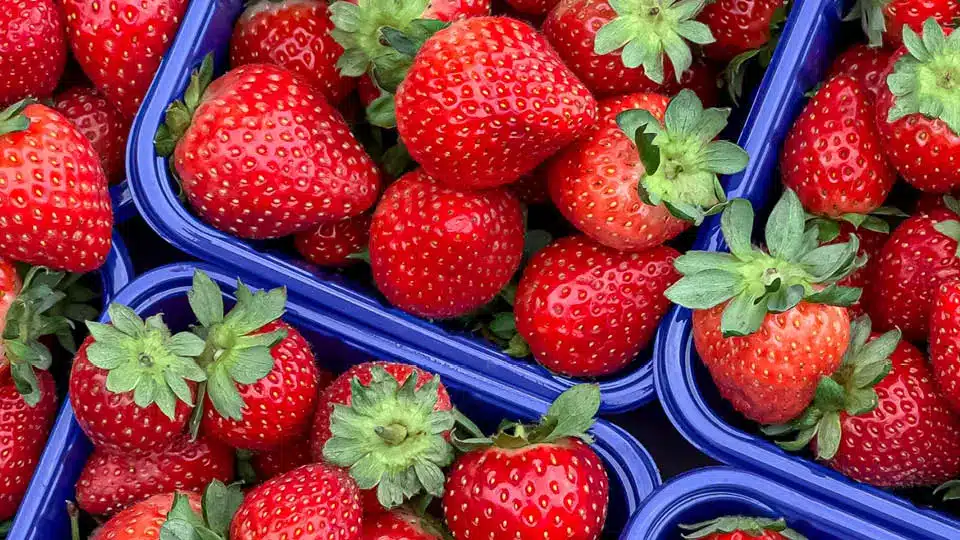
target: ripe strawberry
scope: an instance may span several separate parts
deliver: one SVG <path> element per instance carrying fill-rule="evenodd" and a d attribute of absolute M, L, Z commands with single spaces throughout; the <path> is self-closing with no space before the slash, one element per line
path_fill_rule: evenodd
<path fill-rule="evenodd" d="M 577 138 L 596 122 L 596 102 L 587 89 L 565 65 L 543 37 L 525 23 L 502 17 L 480 17 L 457 22 L 431 36 L 419 51 L 396 96 L 396 119 L 399 132 L 410 154 L 428 173 L 439 181 L 460 189 L 484 189 L 512 183 L 531 171 L 548 157 Z M 486 72 L 484 77 L 474 81 L 475 73 Z M 475 39 L 477 35 L 490 36 L 482 40 Z M 490 64 L 498 67 L 492 71 L 486 69 Z M 513 81 L 530 81 L 518 85 Z"/>
<path fill-rule="evenodd" d="M 173 154 L 172 163 L 180 178 L 188 201 L 200 217 L 219 229 L 240 237 L 260 239 L 280 237 L 309 229 L 325 221 L 333 221 L 361 214 L 375 202 L 379 189 L 379 174 L 374 164 L 351 134 L 341 116 L 301 78 L 280 67 L 262 64 L 242 66 L 231 71 L 211 84 L 212 61 L 209 57 L 195 75 L 184 101 L 174 103 L 168 112 L 166 125 L 157 133 L 157 151 L 162 155 Z M 225 187 L 220 176 L 233 179 Z"/>
<path fill-rule="evenodd" d="M 250 3 L 235 25 L 230 44 L 231 65 L 235 67 L 258 63 L 273 63 L 298 74 L 309 82 L 333 105 L 340 103 L 354 88 L 356 81 L 339 73 L 336 63 L 345 50 L 332 38 L 331 31 L 334 27 L 327 5 L 319 0 L 269 0 Z"/>
<path fill-rule="evenodd" d="M 91 335 L 83 342 L 74 359 L 69 387 L 73 409 L 79 425 L 94 445 L 104 449 L 134 455 L 141 455 L 159 452 L 169 447 L 183 431 L 194 403 L 197 382 L 205 380 L 205 375 L 194 359 L 204 351 L 204 341 L 187 331 L 173 336 L 162 320 L 162 315 L 155 315 L 144 321 L 128 307 L 113 303 L 107 310 L 113 324 L 86 323 Z"/>
<path fill-rule="evenodd" d="M 294 442 L 266 452 L 257 452 L 250 461 L 258 481 L 265 481 L 284 474 L 301 466 L 312 462 L 309 440 Z"/>
<path fill-rule="evenodd" d="M 701 58 L 695 58 L 689 69 L 683 72 L 679 81 L 668 79 L 659 91 L 668 96 L 675 95 L 685 88 L 692 90 L 698 96 L 704 107 L 714 107 L 719 103 L 721 83 L 720 78 L 720 72 L 716 64 L 708 62 Z"/>
<path fill-rule="evenodd" d="M 542 28 L 544 35 L 574 73 L 598 96 L 607 96 L 638 92 L 659 91 L 672 77 L 679 81 L 692 62 L 690 44 L 708 44 L 715 40 L 708 26 L 695 20 L 703 6 L 678 3 L 660 3 L 653 7 L 639 3 L 608 2 L 608 0 L 561 0 L 549 14 Z"/>
<path fill-rule="evenodd" d="M 354 262 L 349 256 L 359 253 L 365 249 L 368 243 L 371 219 L 371 214 L 363 214 L 359 216 L 339 221 L 322 223 L 315 229 L 299 233 L 295 236 L 295 248 L 308 261 L 319 266 L 344 266 Z"/>
<path fill-rule="evenodd" d="M 951 62 L 960 61 L 960 54 L 948 45 L 944 31 L 932 18 L 924 24 L 922 38 L 909 29 L 904 32 L 911 37 L 893 56 L 887 69 L 881 77 L 886 83 L 877 101 L 877 122 L 883 148 L 890 162 L 911 185 L 923 191 L 946 193 L 960 188 L 960 171 L 953 161 L 960 149 L 960 115 L 952 114 L 954 98 L 948 83 L 954 77 Z M 946 81 L 938 84 L 928 84 L 928 80 Z M 951 45 L 957 39 L 950 38 Z M 942 111 L 936 115 L 931 111 Z"/>
<path fill-rule="evenodd" d="M 804 213 L 796 195 L 788 189 L 771 213 L 765 232 L 767 252 L 751 246 L 753 212 L 749 202 L 739 199 L 732 201 L 724 211 L 721 221 L 723 233 L 732 253 L 690 252 L 676 259 L 675 266 L 685 276 L 665 293 L 668 299 L 693 310 L 693 333 L 696 350 L 711 374 L 722 396 L 747 418 L 760 423 L 781 423 L 796 417 L 811 401 L 821 376 L 833 373 L 840 364 L 850 332 L 850 320 L 845 306 L 859 299 L 860 290 L 835 284 L 864 263 L 858 259 L 859 242 L 854 235 L 845 244 L 818 247 L 817 228 L 805 229 Z"/>
<path fill-rule="evenodd" d="M 128 122 L 135 116 L 165 53 L 172 42 L 188 4 L 188 0 L 113 0 L 109 2 L 82 0 L 61 0 L 66 14 L 67 32 L 74 55 L 88 77 L 105 97 L 113 103 Z"/>
<path fill-rule="evenodd" d="M 625 251 L 640 251 L 672 239 L 690 226 L 690 222 L 699 223 L 710 209 L 726 200 L 717 178 L 717 173 L 732 173 L 743 169 L 747 161 L 747 153 L 732 143 L 712 140 L 725 126 L 729 110 L 704 109 L 693 91 L 684 90 L 668 103 L 667 97 L 656 94 L 635 94 L 604 100 L 600 106 L 600 122 L 596 128 L 552 158 L 547 167 L 548 188 L 555 205 L 567 219 L 588 236 L 608 246 Z M 666 114 L 667 125 L 660 125 Z"/>
<path fill-rule="evenodd" d="M 362 511 L 356 482 L 344 470 L 323 464 L 311 464 L 299 468 L 265 483 L 249 492 L 233 517 L 230 533 L 230 540 L 260 540 L 270 538 L 293 538 L 304 536 L 304 531 L 309 531 L 309 537 L 336 540 L 360 540 Z"/>
<path fill-rule="evenodd" d="M 744 516 L 726 516 L 707 521 L 690 525 L 679 525 L 680 529 L 686 532 L 682 537 L 686 539 L 711 540 L 746 540 L 750 539 L 763 540 L 807 540 L 804 536 L 789 528 L 783 519 L 760 518 Z"/>
<path fill-rule="evenodd" d="M 98 269 L 105 261 L 111 246 L 112 210 L 106 178 L 97 155 L 90 142 L 61 114 L 43 105 L 20 102 L 0 112 L 0 150 L 4 163 L 0 171 L 0 253 L 13 260 L 74 272 L 86 272 Z"/>
<path fill-rule="evenodd" d="M 524 15 L 530 17 L 545 17 L 559 2 L 559 0 L 505 0 L 510 9 L 516 12 L 520 15 Z"/>
<path fill-rule="evenodd" d="M 783 10 L 785 0 L 719 0 L 705 5 L 697 20 L 709 27 L 716 40 L 704 46 L 704 55 L 715 60 L 729 62 L 739 55 L 765 46 L 771 40 L 771 29 L 778 21 L 778 10 Z"/>
<path fill-rule="evenodd" d="M 48 435 L 57 412 L 57 401 L 55 385 L 52 376 L 46 372 L 40 372 L 37 376 L 37 385 L 39 392 L 39 401 L 32 405 L 28 404 L 9 375 L 2 375 L 0 385 L 0 521 L 5 521 L 13 517 L 20 505 L 36 466 L 46 445 Z"/>
<path fill-rule="evenodd" d="M 865 91 L 869 103 L 875 103 L 881 93 L 886 86 L 886 81 L 882 76 L 889 64 L 892 51 L 888 49 L 873 47 L 863 44 L 855 44 L 838 56 L 832 63 L 827 77 L 828 79 L 842 75 L 848 75 L 858 80 Z"/>
<path fill-rule="evenodd" d="M 896 172 L 883 155 L 872 108 L 862 87 L 854 77 L 838 76 L 825 83 L 796 119 L 785 140 L 781 154 L 780 167 L 784 185 L 795 191 L 805 209 L 814 214 L 835 218 L 848 214 L 868 214 L 881 206 L 892 188 L 897 176 Z"/>
<path fill-rule="evenodd" d="M 63 13 L 54 0 L 9 0 L 0 11 L 0 109 L 28 97 L 47 98 L 52 94 L 65 68 L 67 57 L 67 48 Z"/>
<path fill-rule="evenodd" d="M 525 269 L 517 289 L 514 306 L 517 331 L 524 338 L 537 361 L 552 371 L 571 376 L 603 376 L 622 370 L 649 344 L 655 333 L 659 322 L 670 306 L 663 294 L 679 277 L 672 264 L 679 253 L 671 247 L 660 246 L 638 253 L 624 253 L 595 243 L 581 236 L 562 238 L 536 253 Z"/>
<path fill-rule="evenodd" d="M 94 149 L 100 157 L 100 163 L 109 182 L 114 183 L 123 180 L 125 175 L 125 156 L 129 124 L 119 111 L 94 89 L 83 87 L 75 87 L 56 96 L 54 106 L 62 115 L 75 124 L 78 129 L 90 140 Z"/>
<path fill-rule="evenodd" d="M 403 310 L 423 317 L 450 318 L 466 314 L 488 303 L 509 281 L 520 264 L 524 240 L 524 220 L 520 204 L 506 189 L 471 192 L 460 191 L 440 184 L 421 169 L 405 175 L 386 190 L 374 213 L 370 231 L 369 251 L 374 280 L 389 302 Z"/>
<path fill-rule="evenodd" d="M 586 434 L 599 407 L 600 395 L 597 385 L 578 385 L 563 393 L 551 407 L 539 425 L 524 425 L 513 422 L 502 423 L 498 434 L 486 441 L 473 439 L 475 448 L 458 458 L 447 479 L 443 507 L 446 524 L 456 540 L 500 536 L 525 540 L 594 540 L 600 538 L 607 515 L 609 481 L 602 459 L 587 445 L 592 439 Z"/>
<path fill-rule="evenodd" d="M 109 516 L 135 503 L 154 495 L 176 491 L 200 491 L 214 480 L 229 482 L 234 478 L 235 455 L 232 449 L 213 440 L 201 438 L 195 442 L 184 436 L 165 450 L 152 454 L 137 456 L 96 448 L 88 459 L 76 483 L 76 498 L 80 508 L 93 515 Z"/>
<path fill-rule="evenodd" d="M 176 494 L 170 493 L 153 496 L 126 509 L 116 514 L 100 528 L 95 540 L 140 540 L 144 538 L 159 538 L 161 529 L 167 520 L 176 498 L 182 497 L 192 509 L 199 512 L 201 508 L 201 497 L 197 493 L 190 492 Z"/>
<path fill-rule="evenodd" d="M 407 509 L 400 508 L 389 512 L 381 513 L 371 518 L 365 518 L 362 531 L 361 540 L 440 540 L 444 538 L 441 531 L 428 520 Z"/>
<path fill-rule="evenodd" d="M 941 284 L 935 296 L 930 321 L 929 353 L 932 369 L 940 389 L 954 412 L 960 415 L 960 280 L 951 280 Z"/>
<path fill-rule="evenodd" d="M 22 288 L 22 282 L 15 266 L 9 261 L 0 257 L 0 336 L 4 335 L 4 328 L 6 324 L 7 314 L 19 295 Z M 0 380 L 4 379 L 9 373 L 9 362 L 6 357 L 6 348 L 0 339 Z"/>
<path fill-rule="evenodd" d="M 851 18 L 860 18 L 862 27 L 871 47 L 879 47 L 883 45 L 894 48 L 901 46 L 904 42 L 905 26 L 914 31 L 919 31 L 926 20 L 933 19 L 940 24 L 949 25 L 960 15 L 960 4 L 955 0 L 858 0 L 851 14 Z"/>

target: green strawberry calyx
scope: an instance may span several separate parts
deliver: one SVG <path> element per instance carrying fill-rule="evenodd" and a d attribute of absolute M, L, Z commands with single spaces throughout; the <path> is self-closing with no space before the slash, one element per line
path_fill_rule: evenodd
<path fill-rule="evenodd" d="M 442 497 L 445 478 L 443 469 L 454 461 L 454 448 L 446 438 L 455 425 L 454 412 L 447 410 L 435 411 L 441 380 L 435 375 L 418 389 L 419 375 L 414 370 L 402 385 L 381 366 L 373 366 L 371 383 L 365 387 L 356 376 L 351 381 L 351 405 L 334 405 L 330 427 L 332 436 L 323 447 L 323 456 L 329 463 L 347 468 L 361 489 L 375 489 L 379 501 L 385 508 L 393 508 L 424 492 L 435 497 Z"/>
<path fill-rule="evenodd" d="M 113 302 L 107 309 L 112 325 L 88 321 L 87 326 L 94 341 L 87 349 L 87 356 L 92 365 L 107 371 L 106 386 L 108 391 L 119 394 L 133 392 L 133 399 L 137 406 L 144 408 L 154 404 L 169 418 L 175 418 L 176 401 L 180 400 L 190 406 L 194 406 L 193 395 L 187 381 L 200 382 L 205 380 L 206 376 L 195 360 L 203 351 L 205 342 L 190 332 L 172 333 L 163 321 L 162 314 L 153 315 L 145 320 L 128 307 Z"/>
<path fill-rule="evenodd" d="M 684 276 L 665 292 L 666 297 L 676 304 L 695 310 L 707 310 L 727 302 L 720 321 L 723 337 L 746 336 L 758 330 L 768 313 L 783 313 L 803 302 L 840 306 L 848 306 L 858 300 L 862 291 L 858 288 L 838 286 L 837 282 L 865 264 L 867 258 L 858 256 L 859 242 L 855 235 L 850 235 L 848 242 L 819 246 L 819 228 L 806 226 L 804 211 L 795 192 L 787 189 L 772 211 L 765 229 L 766 250 L 753 246 L 751 242 L 754 214 L 751 204 L 743 199 L 733 199 L 725 208 L 721 217 L 721 228 L 731 253 L 690 251 L 675 260 L 674 266 Z"/>
<path fill-rule="evenodd" d="M 760 67 L 765 69 L 771 63 L 773 54 L 776 50 L 782 34 L 782 30 L 792 3 L 786 2 L 774 11 L 770 23 L 770 38 L 764 45 L 755 49 L 747 50 L 733 58 L 724 69 L 724 80 L 726 84 L 728 93 L 733 103 L 739 105 L 739 101 L 743 94 L 744 81 L 750 64 L 755 58 Z"/>
<path fill-rule="evenodd" d="M 807 225 L 817 227 L 819 232 L 819 241 L 822 243 L 831 242 L 840 235 L 841 221 L 849 223 L 856 229 L 862 229 L 888 235 L 891 231 L 891 220 L 908 217 L 906 213 L 894 207 L 879 207 L 869 214 L 858 214 L 852 213 L 844 214 L 835 219 L 809 214 L 807 216 Z"/>
<path fill-rule="evenodd" d="M 960 257 L 960 201 L 949 195 L 943 196 L 943 200 L 945 207 L 959 217 L 955 220 L 946 220 L 938 222 L 934 225 L 935 230 L 952 239 L 958 243 L 955 254 L 955 256 Z"/>
<path fill-rule="evenodd" d="M 621 112 L 617 117 L 618 125 L 636 144 L 644 172 L 638 184 L 639 196 L 644 203 L 652 205 L 664 204 L 674 216 L 699 225 L 707 215 L 719 212 L 727 200 L 718 175 L 739 173 L 748 165 L 749 155 L 733 142 L 715 139 L 726 126 L 730 110 L 715 108 L 704 109 L 700 100 L 693 91 L 684 88 L 669 102 L 662 125 L 648 110 L 636 109 Z"/>
<path fill-rule="evenodd" d="M 934 490 L 934 494 L 942 494 L 942 500 L 945 501 L 960 500 L 960 480 L 950 480 L 939 486 Z"/>
<path fill-rule="evenodd" d="M 200 66 L 192 73 L 190 82 L 182 100 L 175 101 L 168 106 L 165 116 L 165 121 L 158 129 L 154 142 L 157 154 L 163 157 L 168 157 L 172 155 L 177 144 L 189 128 L 196 110 L 200 105 L 204 93 L 213 80 L 214 70 L 213 54 L 211 53 L 205 56 Z"/>
<path fill-rule="evenodd" d="M 27 98 L 11 105 L 0 112 L 0 136 L 27 130 L 29 128 L 30 122 L 24 113 L 25 108 L 29 105 L 35 103 L 35 99 Z"/>
<path fill-rule="evenodd" d="M 682 536 L 686 539 L 697 539 L 710 537 L 714 535 L 742 532 L 750 536 L 762 536 L 767 532 L 774 532 L 789 540 L 806 540 L 806 537 L 788 527 L 784 519 L 777 519 L 743 516 L 726 516 L 690 525 L 679 524 L 680 529 L 688 532 Z"/>
<path fill-rule="evenodd" d="M 695 19 L 706 5 L 706 0 L 612 0 L 610 4 L 617 16 L 598 30 L 594 41 L 594 52 L 600 56 L 619 51 L 624 66 L 632 69 L 642 66 L 646 77 L 659 84 L 665 83 L 664 54 L 668 58 L 674 69 L 677 81 L 681 80 L 682 74 L 691 66 L 693 57 L 689 43 L 701 45 L 713 43 L 715 39 L 709 27 Z"/>
<path fill-rule="evenodd" d="M 205 540 L 228 540 L 231 522 L 244 497 L 244 493 L 238 484 L 226 485 L 218 480 L 215 480 L 205 488 L 201 501 L 202 512 L 198 514 L 191 506 L 189 497 L 182 493 L 176 493 L 173 504 L 160 531 L 160 540 L 200 539 Z"/>
<path fill-rule="evenodd" d="M 954 32 L 948 37 L 935 19 L 931 18 L 924 23 L 921 36 L 908 27 L 904 26 L 903 39 L 907 53 L 898 59 L 891 74 L 887 78 L 887 85 L 894 98 L 894 105 L 889 109 L 887 121 L 891 123 L 913 114 L 920 114 L 928 118 L 942 121 L 956 134 L 960 134 L 960 33 Z"/>
<path fill-rule="evenodd" d="M 813 402 L 799 417 L 785 424 L 766 426 L 762 429 L 768 436 L 779 437 L 795 434 L 795 439 L 776 443 L 787 451 L 800 451 L 816 438 L 816 454 L 819 459 L 830 460 L 836 455 L 842 439 L 841 412 L 854 416 L 865 414 L 874 410 L 878 404 L 878 396 L 874 387 L 888 375 L 892 368 L 891 356 L 899 344 L 901 335 L 899 330 L 893 330 L 871 340 L 871 321 L 866 315 L 851 323 L 851 338 L 840 367 L 832 376 L 823 376 L 817 388 Z"/>
<path fill-rule="evenodd" d="M 861 25 L 871 47 L 879 47 L 883 45 L 883 35 L 886 31 L 886 19 L 884 11 L 891 0 L 857 0 L 853 8 L 844 19 L 846 21 L 861 20 Z"/>

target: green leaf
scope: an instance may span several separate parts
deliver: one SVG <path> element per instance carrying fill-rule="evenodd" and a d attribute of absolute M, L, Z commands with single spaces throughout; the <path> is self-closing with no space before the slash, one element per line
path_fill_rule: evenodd
<path fill-rule="evenodd" d="M 749 157 L 746 151 L 734 143 L 727 141 L 714 141 L 709 143 L 704 153 L 704 166 L 709 170 L 718 174 L 728 175 L 735 174 L 744 170 L 749 162 Z"/>
<path fill-rule="evenodd" d="M 207 387 L 207 393 L 214 407 L 221 416 L 238 421 L 242 419 L 242 408 L 244 405 L 243 401 L 233 381 L 229 375 L 225 366 L 217 365 L 208 376 Z"/>
<path fill-rule="evenodd" d="M 735 272 L 739 266 L 739 262 L 732 254 L 721 252 L 690 251 L 674 259 L 674 268 L 683 275 L 691 275 L 708 270 L 722 270 L 730 272 Z"/>
<path fill-rule="evenodd" d="M 191 357 L 197 357 L 201 355 L 205 348 L 205 341 L 190 332 L 181 332 L 166 340 L 165 345 L 167 349 L 170 353 L 178 356 Z"/>
<path fill-rule="evenodd" d="M 858 288 L 838 286 L 834 284 L 822 290 L 808 294 L 805 298 L 805 302 L 842 307 L 847 307 L 853 304 L 859 300 L 862 294 L 862 289 Z"/>
<path fill-rule="evenodd" d="M 677 33 L 684 38 L 693 43 L 700 45 L 707 45 L 715 42 L 716 40 L 709 26 L 698 21 L 693 20 L 681 21 L 677 28 Z"/>
<path fill-rule="evenodd" d="M 243 500 L 244 494 L 238 485 L 227 486 L 218 480 L 214 480 L 205 490 L 203 496 L 203 507 L 205 519 L 211 530 L 227 538 L 233 517 Z"/>
<path fill-rule="evenodd" d="M 763 322 L 766 312 L 766 302 L 758 302 L 758 298 L 746 290 L 732 299 L 724 309 L 721 319 L 721 330 L 724 337 L 746 336 L 757 331 Z"/>
<path fill-rule="evenodd" d="M 870 412 L 874 410 L 878 404 L 878 396 L 875 390 L 871 388 L 851 390 L 845 397 L 844 409 L 850 416 L 856 416 Z"/>
<path fill-rule="evenodd" d="M 770 214 L 765 230 L 765 239 L 769 252 L 774 256 L 783 260 L 792 261 L 800 254 L 805 228 L 805 216 L 802 205 L 795 193 L 791 190 L 787 189 Z"/>
<path fill-rule="evenodd" d="M 721 227 L 725 240 L 731 251 L 737 258 L 743 261 L 752 260 L 754 252 L 751 242 L 751 236 L 754 219 L 754 212 L 751 204 L 746 199 L 732 199 L 721 215 Z"/>
<path fill-rule="evenodd" d="M 794 308 L 803 299 L 805 291 L 803 285 L 795 285 L 787 287 L 781 287 L 776 293 L 769 295 L 767 303 L 767 311 L 775 313 L 782 313 Z"/>
<path fill-rule="evenodd" d="M 687 136 L 694 133 L 700 122 L 703 112 L 703 107 L 701 101 L 693 91 L 688 89 L 683 89 L 670 101 L 665 113 L 664 122 L 666 129 L 673 135 Z"/>
<path fill-rule="evenodd" d="M 842 430 L 839 413 L 833 412 L 829 412 L 824 415 L 817 432 L 817 449 L 818 457 L 825 460 L 830 460 L 835 456 L 840 446 Z"/>
<path fill-rule="evenodd" d="M 487 327 L 493 334 L 502 339 L 510 340 L 517 332 L 514 315 L 512 312 L 505 312 L 503 313 L 498 313 Z"/>
<path fill-rule="evenodd" d="M 945 221 L 941 221 L 934 224 L 934 228 L 943 235 L 955 240 L 960 240 L 960 221 L 952 220 L 947 220 Z"/>
<path fill-rule="evenodd" d="M 593 384 L 578 384 L 563 392 L 553 403 L 547 413 L 545 420 L 550 419 L 555 422 L 555 426 L 543 442 L 554 442 L 566 437 L 582 437 L 594 424 L 601 402 L 601 394 L 599 385 Z"/>
<path fill-rule="evenodd" d="M 134 390 L 140 382 L 143 375 L 136 362 L 124 362 L 109 371 L 106 381 L 106 386 L 109 391 L 115 393 L 125 393 Z"/>
<path fill-rule="evenodd" d="M 608 54 L 621 48 L 631 40 L 633 32 L 629 19 L 617 17 L 603 26 L 597 31 L 594 44 L 594 53 L 598 55 L 603 55 Z"/>
<path fill-rule="evenodd" d="M 366 108 L 366 115 L 368 120 L 372 125 L 384 128 L 391 129 L 396 127 L 396 115 L 394 95 L 389 93 L 383 93 Z"/>
<path fill-rule="evenodd" d="M 274 321 L 281 318 L 285 310 L 287 295 L 285 288 L 277 288 L 266 292 L 258 291 L 252 294 L 249 301 L 240 301 L 241 294 L 249 294 L 249 289 L 238 281 L 238 304 L 227 315 L 222 323 L 237 335 L 244 335 L 257 330 Z"/>
<path fill-rule="evenodd" d="M 125 335 L 138 338 L 143 336 L 145 332 L 144 321 L 130 308 L 113 302 L 108 308 L 108 314 L 114 326 Z"/>
<path fill-rule="evenodd" d="M 707 270 L 683 277 L 664 292 L 665 296 L 672 302 L 687 308 L 696 310 L 709 309 L 718 305 L 741 293 L 746 285 L 741 276 L 727 271 L 714 269 Z"/>
<path fill-rule="evenodd" d="M 665 35 L 661 36 L 663 49 L 674 68 L 677 83 L 682 80 L 683 73 L 687 71 L 692 64 L 693 57 L 689 45 L 678 35 L 674 33 L 668 33 Z M 662 81 L 662 69 L 660 76 Z M 652 76 L 651 79 L 657 81 Z"/>
<path fill-rule="evenodd" d="M 224 362 L 225 367 L 233 380 L 240 384 L 251 385 L 266 377 L 273 369 L 275 365 L 275 360 L 269 347 L 251 347 L 232 351 L 230 361 Z"/>
<path fill-rule="evenodd" d="M 192 288 L 187 293 L 189 303 L 193 312 L 202 326 L 210 327 L 223 321 L 224 309 L 222 294 L 220 289 L 207 274 L 202 271 L 198 270 L 194 272 Z"/>

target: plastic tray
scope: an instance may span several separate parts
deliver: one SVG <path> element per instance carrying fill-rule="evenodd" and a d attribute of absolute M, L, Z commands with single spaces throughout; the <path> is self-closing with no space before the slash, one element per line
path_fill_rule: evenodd
<path fill-rule="evenodd" d="M 339 275 L 308 267 L 283 255 L 264 251 L 261 244 L 246 242 L 221 233 L 195 217 L 178 199 L 166 162 L 155 153 L 153 139 L 168 104 L 182 95 L 189 81 L 190 73 L 209 52 L 216 52 L 221 72 L 225 63 L 224 57 L 233 22 L 243 8 L 242 0 L 195 0 L 146 100 L 133 132 L 134 166 L 131 170 L 133 194 L 142 215 L 161 236 L 186 253 L 248 276 L 266 276 L 275 284 L 287 286 L 292 295 L 310 299 L 319 296 L 326 298 L 324 307 L 376 331 L 441 357 L 451 359 L 549 400 L 576 382 L 551 373 L 532 362 L 511 359 L 485 341 L 408 315 L 387 305 L 369 286 L 347 281 Z M 611 414 L 632 410 L 654 399 L 653 372 L 649 351 L 645 351 L 630 369 L 618 375 L 602 379 L 602 413 Z M 782 86 L 778 52 L 755 96 L 756 107 L 738 110 L 732 126 L 746 125 L 745 131 L 731 130 L 752 155 L 763 150 L 763 139 L 766 125 L 772 113 L 764 103 Z M 744 175 L 736 175 L 725 182 L 734 189 L 743 181 Z M 742 116 L 749 110 L 744 124 Z"/>
<path fill-rule="evenodd" d="M 921 507 L 895 494 L 852 481 L 812 460 L 785 452 L 772 443 L 756 435 L 757 431 L 722 401 L 695 351 L 691 337 L 690 310 L 675 308 L 667 316 L 658 333 L 654 348 L 657 390 L 666 413 L 674 424 L 696 447 L 717 460 L 751 470 L 817 496 L 841 510 L 860 516 L 905 538 L 960 539 L 960 521 L 943 513 Z M 766 130 L 747 176 L 735 195 L 747 197 L 763 209 L 780 187 L 776 156 L 788 129 L 806 101 L 803 94 L 821 80 L 836 49 L 844 38 L 842 16 L 848 6 L 839 0 L 810 0 L 795 5 L 793 26 L 782 39 L 780 72 L 775 82 L 781 99 L 763 104 L 769 115 Z M 694 249 L 717 250 L 726 249 L 719 227 L 719 219 L 714 219 L 701 230 Z"/>
<path fill-rule="evenodd" d="M 374 359 L 385 359 L 416 364 L 440 376 L 460 409 L 490 430 L 501 417 L 533 420 L 546 411 L 548 403 L 472 370 L 420 353 L 392 340 L 369 335 L 361 328 L 294 301 L 289 301 L 285 319 L 300 329 L 331 368 L 341 371 L 350 365 Z M 76 423 L 71 407 L 66 406 L 61 409 L 53 434 L 32 482 L 9 540 L 49 540 L 69 537 L 69 528 L 64 501 L 74 498 L 74 485 L 92 447 Z M 620 428 L 600 420 L 593 430 L 596 440 L 595 449 L 605 461 L 611 482 L 611 503 L 606 538 L 615 538 L 641 503 L 660 483 L 659 474 L 651 457 L 639 443 Z M 175 330 L 183 330 L 193 321 L 186 298 L 195 268 L 202 268 L 226 291 L 234 291 L 237 277 L 209 266 L 180 264 L 160 268 L 143 275 L 122 291 L 115 300 L 129 306 L 144 316 L 163 311 L 167 323 Z M 251 280 L 248 285 L 259 288 L 264 284 Z"/>

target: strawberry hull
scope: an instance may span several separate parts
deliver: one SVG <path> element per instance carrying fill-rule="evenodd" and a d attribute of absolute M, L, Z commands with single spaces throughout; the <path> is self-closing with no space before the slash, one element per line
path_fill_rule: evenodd
<path fill-rule="evenodd" d="M 457 406 L 487 429 L 493 428 L 502 417 L 533 420 L 545 413 L 549 403 L 484 375 L 416 350 L 390 339 L 369 334 L 362 326 L 343 321 L 325 310 L 307 307 L 294 298 L 288 301 L 285 319 L 300 330 L 316 351 L 322 352 L 321 361 L 327 366 L 340 372 L 355 364 L 376 359 L 413 363 L 440 376 Z M 8 540 L 40 540 L 69 537 L 69 525 L 63 502 L 75 498 L 74 486 L 92 447 L 77 424 L 71 408 L 62 407 L 50 440 L 26 497 L 29 503 L 22 508 Z M 617 538 L 627 519 L 660 482 L 659 474 L 651 458 L 638 442 L 619 428 L 601 419 L 592 431 L 596 439 L 594 448 L 604 461 L 611 481 L 611 503 L 605 538 Z M 236 286 L 236 275 L 205 265 L 178 264 L 161 268 L 142 275 L 114 299 L 129 306 L 142 316 L 163 312 L 170 329 L 184 330 L 193 319 L 185 294 L 191 287 L 194 270 L 200 267 L 224 290 L 232 294 Z M 244 280 L 254 289 L 267 286 L 262 280 Z M 231 304 L 232 298 L 227 295 L 224 300 Z"/>

